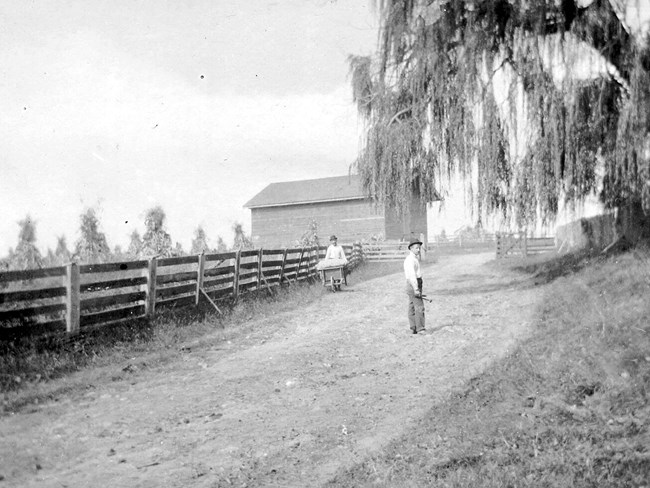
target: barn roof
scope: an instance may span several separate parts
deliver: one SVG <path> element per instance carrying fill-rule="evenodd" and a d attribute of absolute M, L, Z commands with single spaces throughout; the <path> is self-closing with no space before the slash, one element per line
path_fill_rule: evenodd
<path fill-rule="evenodd" d="M 291 205 L 348 200 L 364 199 L 366 196 L 363 190 L 360 177 L 356 175 L 341 176 L 306 180 L 272 183 L 267 186 L 244 205 L 245 208 L 254 208 Z"/>

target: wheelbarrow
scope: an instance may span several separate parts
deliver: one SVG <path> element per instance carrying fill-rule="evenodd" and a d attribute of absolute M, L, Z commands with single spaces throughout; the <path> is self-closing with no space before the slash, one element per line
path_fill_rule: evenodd
<path fill-rule="evenodd" d="M 324 286 L 329 288 L 332 291 L 340 291 L 342 283 L 347 286 L 347 269 L 346 265 L 339 265 L 341 266 L 323 268 L 319 271 L 320 273 L 321 280 Z"/>

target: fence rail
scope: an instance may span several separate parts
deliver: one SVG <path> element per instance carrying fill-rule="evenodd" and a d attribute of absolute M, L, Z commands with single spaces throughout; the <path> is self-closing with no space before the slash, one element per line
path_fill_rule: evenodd
<path fill-rule="evenodd" d="M 520 255 L 525 257 L 545 252 L 556 252 L 555 237 L 529 238 L 524 234 L 497 234 L 496 239 L 496 257 L 500 259 L 510 256 Z"/>
<path fill-rule="evenodd" d="M 455 234 L 448 236 L 435 236 L 428 243 L 428 248 L 452 247 L 467 248 L 484 247 L 495 242 L 496 237 L 495 234 L 487 233 L 483 233 L 479 235 L 471 235 Z"/>
<path fill-rule="evenodd" d="M 75 334 L 82 330 L 119 321 L 153 317 L 158 307 L 172 306 L 198 305 L 202 297 L 214 304 L 221 300 L 238 300 L 241 296 L 313 277 L 317 274 L 316 265 L 325 255 L 326 247 L 310 247 L 287 249 L 261 249 L 124 262 L 79 265 L 74 262 L 62 267 L 0 273 L 0 340 L 28 333 L 63 333 Z M 362 259 L 361 245 L 343 245 L 351 267 L 357 266 Z"/>
<path fill-rule="evenodd" d="M 73 263 L 60 267 L 0 273 L 0 340 L 28 333 L 60 333 L 75 334 L 82 330 L 119 321 L 141 318 L 152 318 L 159 307 L 198 305 L 202 298 L 215 306 L 220 301 L 228 300 L 236 302 L 241 296 L 313 277 L 317 274 L 316 265 L 326 254 L 326 246 L 304 248 L 262 249 L 123 262 L 80 265 Z M 343 245 L 351 267 L 355 267 L 362 261 L 392 261 L 404 259 L 407 252 L 407 241 L 366 244 Z M 553 238 L 534 239 L 502 234 L 497 236 L 497 258 L 518 254 L 528 255 L 555 249 Z"/>
<path fill-rule="evenodd" d="M 454 251 L 458 249 L 467 251 L 478 250 L 493 249 L 495 238 L 494 234 L 485 234 L 477 237 L 469 236 L 456 235 L 449 237 L 436 237 L 432 240 L 426 243 L 422 251 L 423 259 L 426 259 L 427 252 L 439 252 Z M 403 260 L 408 253 L 408 241 L 399 240 L 401 241 L 386 241 L 363 244 L 363 251 L 364 259 L 371 261 L 394 261 Z"/>
<path fill-rule="evenodd" d="M 363 246 L 363 256 L 366 261 L 392 261 L 403 260 L 408 252 L 408 241 L 397 241 L 395 242 L 385 242 L 365 244 Z"/>

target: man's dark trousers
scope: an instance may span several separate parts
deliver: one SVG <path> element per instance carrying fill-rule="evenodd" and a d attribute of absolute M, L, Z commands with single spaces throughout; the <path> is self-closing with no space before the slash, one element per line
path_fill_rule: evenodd
<path fill-rule="evenodd" d="M 406 289 L 408 297 L 408 317 L 410 328 L 415 333 L 419 332 L 425 329 L 425 312 L 423 299 L 415 296 L 415 292 L 410 284 L 407 282 Z"/>

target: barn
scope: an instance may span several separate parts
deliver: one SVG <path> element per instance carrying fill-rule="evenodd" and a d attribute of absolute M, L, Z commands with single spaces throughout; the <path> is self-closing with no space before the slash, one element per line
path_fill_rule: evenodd
<path fill-rule="evenodd" d="M 360 177 L 356 175 L 341 176 L 306 180 L 271 183 L 243 206 L 251 210 L 251 235 L 255 247 L 289 247 L 294 245 L 308 230 L 312 222 L 316 222 L 321 243 L 326 244 L 327 235 L 336 234 L 342 244 L 379 236 L 389 240 L 408 239 L 412 236 L 427 235 L 427 222 L 426 209 L 417 204 L 415 198 L 411 214 L 405 218 L 399 217 L 395 212 L 382 208 L 377 208 L 363 190 Z"/>

